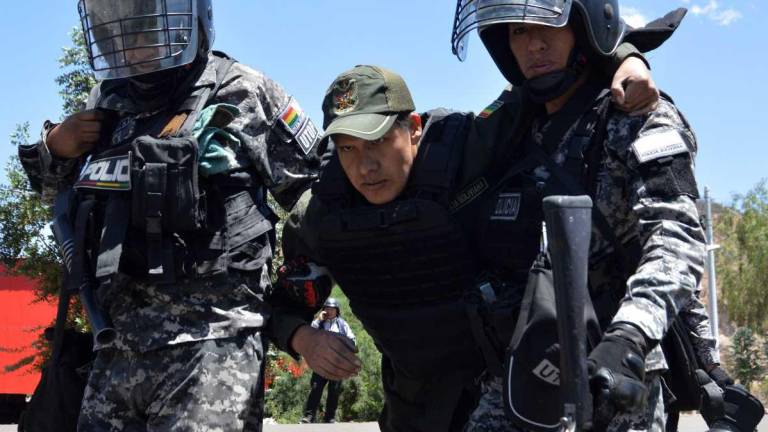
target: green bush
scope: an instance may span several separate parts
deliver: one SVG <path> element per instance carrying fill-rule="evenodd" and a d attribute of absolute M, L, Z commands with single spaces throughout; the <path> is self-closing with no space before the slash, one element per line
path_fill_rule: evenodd
<path fill-rule="evenodd" d="M 340 303 L 343 318 L 347 321 L 355 335 L 360 358 L 363 364 L 362 370 L 357 376 L 342 383 L 342 391 L 336 416 L 338 421 L 376 421 L 382 408 L 384 398 L 381 386 L 380 355 L 371 338 L 351 311 L 347 297 L 336 286 L 332 294 Z M 311 375 L 310 369 L 297 377 L 284 366 L 293 361 L 287 354 L 271 350 L 268 354 L 268 374 L 274 378 L 266 393 L 265 417 L 270 417 L 279 423 L 297 423 L 303 415 L 303 408 L 310 390 L 309 382 Z M 321 419 L 325 404 L 325 393 L 317 417 Z"/>
<path fill-rule="evenodd" d="M 757 340 L 753 330 L 749 327 L 740 327 L 735 332 L 732 340 L 731 353 L 732 370 L 737 380 L 748 389 L 753 382 L 762 378 L 762 374 L 763 368 L 761 367 L 760 356 L 757 345 Z"/>

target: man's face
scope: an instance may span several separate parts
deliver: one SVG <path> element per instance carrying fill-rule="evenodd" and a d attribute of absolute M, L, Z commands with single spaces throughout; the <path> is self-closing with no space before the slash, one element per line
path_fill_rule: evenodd
<path fill-rule="evenodd" d="M 385 204 L 395 199 L 405 188 L 417 152 L 419 140 L 421 136 L 421 126 L 412 120 L 410 129 L 402 127 L 396 123 L 380 140 L 369 141 L 343 134 L 335 134 L 333 138 L 341 165 L 347 177 L 355 189 L 369 202 L 373 204 Z"/>
<path fill-rule="evenodd" d="M 127 49 L 125 52 L 126 59 L 129 65 L 133 65 L 133 69 L 146 73 L 152 72 L 157 68 L 151 63 L 146 63 L 166 56 L 165 53 L 166 48 L 163 46 L 151 46 L 158 44 L 156 34 L 141 33 L 132 35 L 126 36 L 126 47 L 139 47 L 141 48 Z"/>
<path fill-rule="evenodd" d="M 337 314 L 337 312 L 336 308 L 330 307 L 324 307 L 323 309 L 325 313 L 325 319 L 332 319 L 336 318 Z"/>
<path fill-rule="evenodd" d="M 575 45 L 575 38 L 572 30 L 569 25 L 560 28 L 531 24 L 515 24 L 509 24 L 509 42 L 510 48 L 524 76 L 528 79 L 534 78 L 544 74 L 561 70 L 567 66 L 570 55 Z"/>

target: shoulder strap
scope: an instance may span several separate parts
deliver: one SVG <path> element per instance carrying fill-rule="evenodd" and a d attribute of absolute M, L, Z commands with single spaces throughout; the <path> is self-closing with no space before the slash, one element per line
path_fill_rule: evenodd
<path fill-rule="evenodd" d="M 532 113 L 523 111 L 519 115 L 524 116 L 520 121 L 516 132 L 508 142 L 496 147 L 494 161 L 488 169 L 488 174 L 476 179 L 464 187 L 454 195 L 449 207 L 452 214 L 466 213 L 482 201 L 479 197 L 494 193 L 500 189 L 506 180 L 522 172 L 535 168 L 536 159 L 532 156 L 520 151 L 520 145 L 526 136 L 526 132 L 533 121 Z"/>
<path fill-rule="evenodd" d="M 327 163 L 321 172 L 319 178 L 312 186 L 312 194 L 329 206 L 336 207 L 344 207 L 350 202 L 350 186 L 339 161 L 338 156 L 334 153 L 329 159 Z"/>
<path fill-rule="evenodd" d="M 459 164 L 462 158 L 462 152 L 469 129 L 470 117 L 466 114 L 459 112 L 453 112 L 443 109 L 428 112 L 429 118 L 422 135 L 417 162 L 418 167 L 412 171 L 412 176 L 409 182 L 409 189 L 414 191 L 414 196 L 420 197 L 424 196 L 438 200 L 446 199 L 446 194 L 454 184 L 457 174 Z"/>
<path fill-rule="evenodd" d="M 192 130 L 199 114 L 205 106 L 209 105 L 216 96 L 227 74 L 236 61 L 222 53 L 214 50 L 214 62 L 216 62 L 216 77 L 213 87 L 209 86 L 205 86 L 196 90 L 182 105 L 179 113 L 173 117 L 163 129 L 158 137 L 166 137 L 181 134 Z"/>
<path fill-rule="evenodd" d="M 587 194 L 594 199 L 596 193 L 597 171 L 603 141 L 605 137 L 608 115 L 611 105 L 611 100 L 607 92 L 603 92 L 598 99 L 598 103 L 587 113 L 583 116 L 573 136 L 569 141 L 567 158 L 564 167 L 557 165 L 552 159 L 540 146 L 530 145 L 530 152 L 537 160 L 545 165 L 553 176 L 568 193 L 575 195 Z M 625 273 L 631 270 L 631 264 L 622 244 L 616 236 L 605 215 L 598 206 L 593 207 L 593 221 L 599 231 L 611 244 Z M 590 166 L 585 168 L 585 154 L 589 154 Z"/>

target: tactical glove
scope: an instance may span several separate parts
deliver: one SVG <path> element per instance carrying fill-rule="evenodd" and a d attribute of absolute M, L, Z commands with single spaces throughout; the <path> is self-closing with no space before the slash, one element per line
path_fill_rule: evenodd
<path fill-rule="evenodd" d="M 333 281 L 327 269 L 309 261 L 304 257 L 299 257 L 284 264 L 278 268 L 277 273 L 278 285 L 291 300 L 309 308 L 316 308 L 320 307 L 329 295 L 333 286 Z"/>
<path fill-rule="evenodd" d="M 761 402 L 745 388 L 738 384 L 730 384 L 722 387 L 713 380 L 712 370 L 708 376 L 704 371 L 700 370 L 696 374 L 702 389 L 702 401 L 700 411 L 710 429 L 710 432 L 754 432 L 764 415 L 765 410 Z"/>
<path fill-rule="evenodd" d="M 604 430 L 617 413 L 636 411 L 644 407 L 647 397 L 647 389 L 644 384 L 645 372 L 645 356 L 649 345 L 644 336 L 637 328 L 628 324 L 612 324 L 606 332 L 601 341 L 589 355 L 588 364 L 591 391 L 594 398 L 594 416 L 595 430 Z"/>

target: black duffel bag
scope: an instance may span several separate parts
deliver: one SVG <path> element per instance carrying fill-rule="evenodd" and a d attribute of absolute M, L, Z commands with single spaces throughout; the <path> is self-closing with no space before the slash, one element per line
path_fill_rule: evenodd
<path fill-rule="evenodd" d="M 55 328 L 46 330 L 46 338 L 53 343 L 52 355 L 43 369 L 40 381 L 19 420 L 18 432 L 76 432 L 77 422 L 87 381 L 89 367 L 95 355 L 93 351 L 93 336 L 89 333 L 81 333 L 71 329 L 64 329 L 69 301 L 68 289 L 61 290 Z"/>

